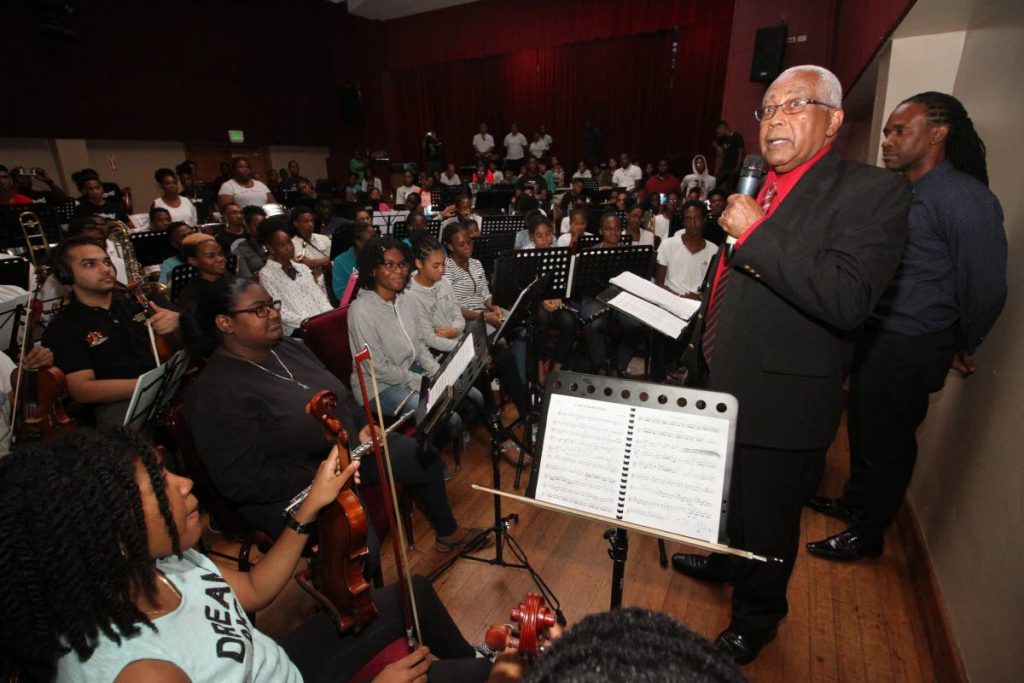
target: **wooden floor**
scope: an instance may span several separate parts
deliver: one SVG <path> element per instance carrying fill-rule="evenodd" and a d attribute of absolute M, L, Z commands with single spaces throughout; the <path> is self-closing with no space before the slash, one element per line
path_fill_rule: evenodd
<path fill-rule="evenodd" d="M 894 529 L 886 538 L 886 551 L 880 559 L 853 564 L 836 564 L 808 556 L 802 544 L 843 530 L 844 524 L 804 509 L 801 549 L 789 587 L 790 612 L 776 639 L 745 672 L 754 681 L 850 681 L 934 681 L 946 678 L 932 664 L 906 562 Z M 558 597 L 570 625 L 587 614 L 609 609 L 611 568 L 603 526 L 522 505 L 505 503 L 504 513 L 519 513 L 519 522 L 511 531 L 530 561 Z M 630 537 L 623 604 L 664 611 L 710 640 L 728 625 L 730 588 L 701 584 L 659 565 L 656 540 L 635 534 Z M 526 571 L 461 560 L 435 582 L 436 590 L 469 641 L 480 642 L 489 623 L 508 621 L 508 611 L 533 587 Z M 490 448 L 479 433 L 447 487 L 459 524 L 484 527 L 493 523 L 493 498 L 470 489 L 470 483 L 491 484 Z M 257 615 L 257 627 L 273 636 L 286 632 L 313 609 L 311 601 L 291 583 L 277 600 Z M 415 516 L 416 547 L 409 556 L 414 571 L 426 574 L 447 557 L 433 551 L 433 534 L 421 513 Z M 829 453 L 823 492 L 839 493 L 847 468 L 845 425 Z M 389 542 L 385 544 L 385 582 L 395 580 Z M 508 463 L 502 465 L 502 489 L 512 490 L 512 468 Z M 493 558 L 493 547 L 479 554 Z M 229 544 L 210 538 L 224 549 Z"/>

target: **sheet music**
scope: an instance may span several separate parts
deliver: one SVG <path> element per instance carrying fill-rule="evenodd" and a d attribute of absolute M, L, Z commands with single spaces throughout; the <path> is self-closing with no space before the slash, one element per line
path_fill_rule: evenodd
<path fill-rule="evenodd" d="M 452 386 L 472 361 L 475 355 L 472 334 L 466 334 L 458 348 L 453 352 L 454 354 L 442 371 L 436 377 L 427 393 L 426 404 L 426 412 L 430 412 L 435 403 L 439 400 L 448 387 Z"/>
<path fill-rule="evenodd" d="M 728 447 L 729 420 L 675 411 L 638 407 L 635 411 L 633 448 L 630 457 L 623 518 L 631 522 L 713 542 L 718 541 L 723 488 Z"/>
<path fill-rule="evenodd" d="M 608 304 L 623 311 L 672 338 L 678 338 L 687 324 L 686 321 L 656 305 L 627 292 L 622 291 L 610 300 Z"/>
<path fill-rule="evenodd" d="M 675 410 L 639 407 L 576 396 L 551 394 L 544 434 L 535 498 L 603 516 L 712 542 L 719 541 L 723 494 L 728 460 L 730 420 Z"/>
<path fill-rule="evenodd" d="M 701 305 L 699 301 L 680 297 L 629 271 L 625 271 L 610 280 L 610 284 L 615 285 L 662 308 L 687 321 L 691 318 Z"/>
<path fill-rule="evenodd" d="M 548 408 L 536 493 L 538 499 L 613 518 L 618 514 L 617 504 L 622 476 L 623 453 L 627 445 L 628 424 L 631 408 L 626 405 L 590 400 L 580 397 L 552 394 Z"/>

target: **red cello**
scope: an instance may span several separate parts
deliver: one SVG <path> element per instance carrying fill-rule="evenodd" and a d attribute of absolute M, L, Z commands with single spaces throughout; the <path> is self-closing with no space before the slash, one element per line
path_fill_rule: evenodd
<path fill-rule="evenodd" d="M 334 502 L 321 510 L 318 521 L 320 541 L 309 568 L 296 575 L 297 582 L 332 614 L 341 632 L 352 630 L 358 632 L 378 614 L 372 601 L 370 584 L 364 578 L 363 571 L 368 551 L 366 543 L 369 524 L 367 514 L 355 492 L 351 478 L 342 488 Z M 336 441 L 338 449 L 337 473 L 343 471 L 351 462 L 348 444 L 348 435 L 341 423 L 330 413 L 337 405 L 337 396 L 329 391 L 320 391 L 311 399 L 306 408 L 308 413 L 323 424 L 328 439 Z"/>

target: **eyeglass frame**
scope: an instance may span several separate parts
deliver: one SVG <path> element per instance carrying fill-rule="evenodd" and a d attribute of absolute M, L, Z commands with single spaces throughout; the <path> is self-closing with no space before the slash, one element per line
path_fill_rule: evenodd
<path fill-rule="evenodd" d="M 410 262 L 404 260 L 399 262 L 382 261 L 376 265 L 379 267 L 389 271 L 399 270 L 403 270 L 407 271 L 411 270 L 412 266 Z"/>
<path fill-rule="evenodd" d="M 256 315 L 256 317 L 264 319 L 269 317 L 271 309 L 279 313 L 281 312 L 282 306 L 282 300 L 273 300 L 269 303 L 262 303 L 246 308 L 228 312 L 228 315 L 232 316 L 243 313 L 250 313 Z M 266 314 L 262 315 L 259 312 L 260 309 L 266 309 Z"/>
<path fill-rule="evenodd" d="M 781 110 L 784 114 L 789 115 L 795 114 L 801 112 L 810 104 L 815 104 L 823 106 L 829 109 L 836 109 L 839 107 L 814 98 L 804 97 L 792 99 L 777 105 L 765 105 L 754 110 L 755 119 L 760 123 L 772 119 L 777 111 Z M 796 107 L 790 111 L 786 111 L 787 106 L 791 108 Z M 770 109 L 770 114 L 766 116 L 765 115 Z M 803 103 L 798 105 L 793 103 Z"/>

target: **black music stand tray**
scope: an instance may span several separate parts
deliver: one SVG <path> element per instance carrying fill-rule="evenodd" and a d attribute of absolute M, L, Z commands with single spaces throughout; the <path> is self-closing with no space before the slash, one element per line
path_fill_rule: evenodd
<path fill-rule="evenodd" d="M 514 303 L 521 292 L 540 275 L 552 275 L 551 280 L 541 299 L 565 298 L 572 258 L 567 247 L 555 247 L 546 249 L 523 249 L 505 253 L 495 261 L 495 284 L 492 292 L 495 303 L 507 307 Z"/>
<path fill-rule="evenodd" d="M 629 271 L 641 277 L 650 278 L 653 270 L 654 262 L 654 248 L 650 245 L 628 246 L 604 248 L 595 248 L 581 252 L 573 258 L 570 269 L 566 297 L 571 298 L 578 298 L 582 296 L 596 296 L 607 287 L 610 279 L 625 271 Z"/>

